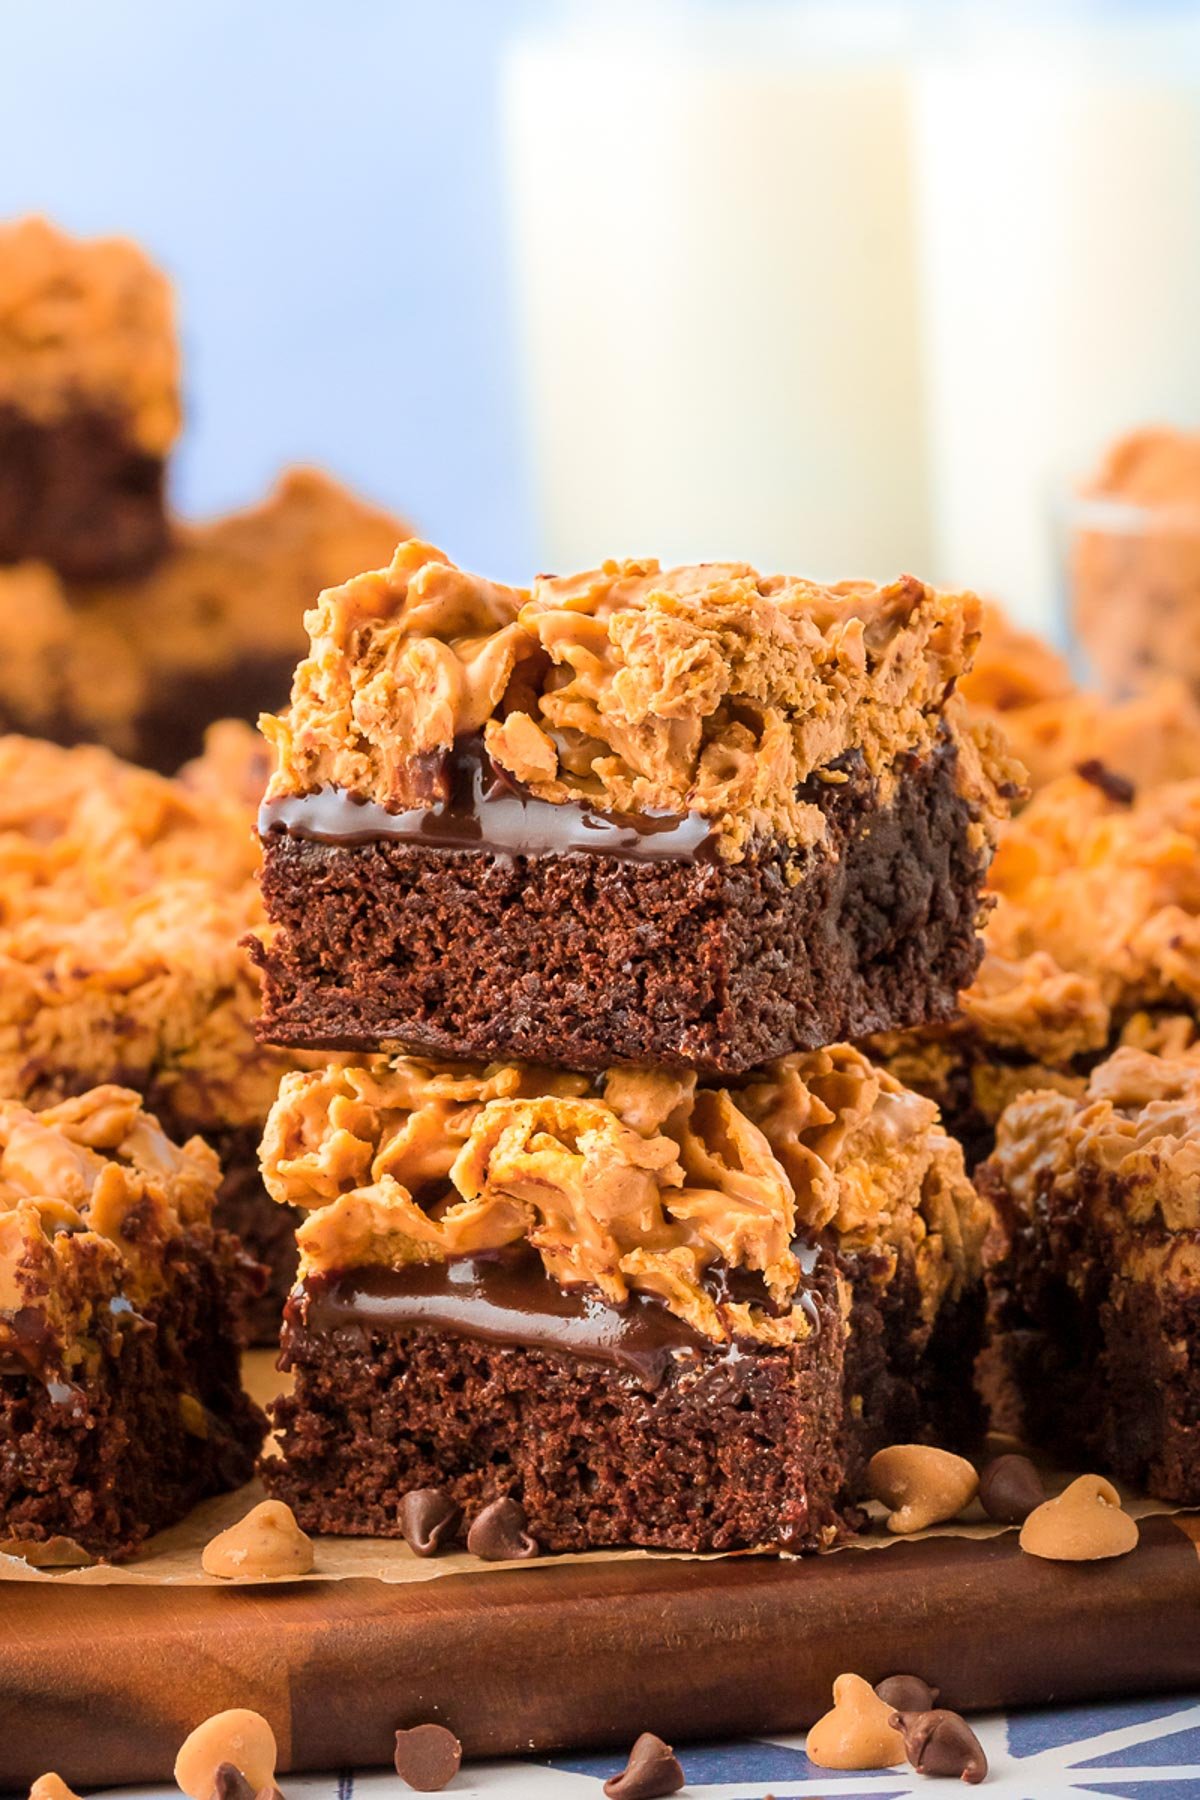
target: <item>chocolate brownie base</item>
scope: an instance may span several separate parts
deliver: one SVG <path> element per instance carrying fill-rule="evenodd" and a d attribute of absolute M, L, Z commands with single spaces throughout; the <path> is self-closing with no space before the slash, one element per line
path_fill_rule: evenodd
<path fill-rule="evenodd" d="M 294 653 L 284 656 L 252 655 L 203 672 L 183 665 L 161 677 L 152 701 L 137 715 L 132 760 L 164 774 L 174 775 L 184 762 L 202 754 L 206 729 L 217 719 L 238 718 L 254 724 L 261 713 L 281 704 L 288 692 L 294 668 Z"/>
<path fill-rule="evenodd" d="M 983 1346 L 986 1308 L 982 1282 L 966 1290 L 959 1298 L 944 1300 L 931 1324 L 926 1318 L 911 1256 L 904 1256 L 886 1278 L 884 1259 L 855 1256 L 841 1259 L 852 1297 L 846 1349 L 847 1440 L 847 1492 L 858 1498 L 864 1491 L 865 1466 L 875 1451 L 898 1442 L 923 1442 L 969 1452 L 982 1441 L 986 1424 L 984 1407 L 973 1381 L 973 1370 Z"/>
<path fill-rule="evenodd" d="M 171 1289 L 141 1315 L 117 1307 L 97 1318 L 94 1329 L 95 1367 L 74 1384 L 49 1372 L 45 1377 L 9 1362 L 0 1372 L 0 1539 L 40 1543 L 60 1535 L 72 1540 L 94 1555 L 115 1561 L 135 1553 L 146 1537 L 183 1517 L 201 1498 L 235 1488 L 250 1477 L 265 1433 L 265 1419 L 241 1390 L 237 1345 L 228 1305 L 236 1252 L 231 1240 L 217 1233 L 210 1250 L 206 1234 L 200 1243 L 180 1239 L 170 1252 Z"/>
<path fill-rule="evenodd" d="M 430 847 L 400 838 L 338 843 L 266 831 L 264 893 L 274 932 L 254 953 L 264 972 L 263 1042 L 358 1050 L 398 1044 L 423 1054 L 472 1058 L 512 1057 L 589 1071 L 620 1061 L 650 1061 L 720 1076 L 738 1074 L 790 1051 L 950 1017 L 981 956 L 976 926 L 985 859 L 968 844 L 969 810 L 955 789 L 954 750 L 943 744 L 932 757 L 907 765 L 890 806 L 880 808 L 873 783 L 857 763 L 842 784 L 813 782 L 811 795 L 828 819 L 828 845 L 793 853 L 781 846 L 759 848 L 738 863 L 678 857 L 644 861 L 578 851 L 532 856 Z"/>
<path fill-rule="evenodd" d="M 263 1186 L 258 1161 L 259 1127 L 244 1127 L 233 1131 L 203 1133 L 219 1156 L 223 1173 L 213 1215 L 215 1225 L 237 1236 L 246 1250 L 266 1271 L 264 1291 L 248 1299 L 243 1316 L 244 1341 L 252 1345 L 278 1345 L 284 1303 L 295 1278 L 298 1260 L 295 1231 L 301 1216 L 295 1208 L 272 1201 Z"/>
<path fill-rule="evenodd" d="M 307 1296 L 302 1289 L 288 1302 L 282 1346 L 295 1388 L 272 1407 L 284 1455 L 265 1459 L 261 1473 L 270 1493 L 289 1504 L 308 1532 L 399 1537 L 399 1506 L 406 1490 L 435 1486 L 449 1489 L 469 1517 L 494 1497 L 513 1495 L 524 1506 L 530 1531 L 546 1551 L 632 1546 L 699 1552 L 772 1545 L 799 1551 L 831 1542 L 840 1530 L 842 1367 L 840 1319 L 829 1295 L 817 1299 L 820 1323 L 812 1338 L 785 1348 L 686 1349 L 658 1376 L 605 1361 L 419 1325 L 399 1331 L 365 1323 L 322 1329 L 306 1323 Z"/>
<path fill-rule="evenodd" d="M 83 407 L 58 422 L 41 424 L 13 406 L 0 406 L 0 564 L 35 559 L 49 564 L 66 577 L 81 581 L 135 576 L 147 572 L 167 550 L 169 534 L 164 497 L 164 463 L 133 445 L 118 418 Z"/>
<path fill-rule="evenodd" d="M 1200 1287 L 1135 1277 L 1114 1264 L 1110 1243 L 1085 1227 L 1086 1203 L 1027 1228 L 1016 1218 L 1002 1183 L 985 1164 L 976 1179 L 999 1208 L 1004 1248 L 989 1270 L 989 1342 L 980 1362 L 980 1384 L 997 1427 L 1049 1448 L 1064 1462 L 1095 1466 L 1157 1498 L 1200 1505 Z"/>

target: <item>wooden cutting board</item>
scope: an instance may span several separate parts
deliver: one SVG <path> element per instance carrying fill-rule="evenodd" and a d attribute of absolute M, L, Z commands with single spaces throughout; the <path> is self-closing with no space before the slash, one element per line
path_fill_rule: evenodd
<path fill-rule="evenodd" d="M 20 1786 L 50 1767 L 82 1786 L 168 1778 L 181 1739 L 205 1715 L 228 1706 L 253 1707 L 272 1721 L 286 1772 L 388 1763 L 396 1727 L 434 1719 L 450 1725 L 474 1757 L 627 1744 L 644 1728 L 676 1741 L 801 1730 L 827 1708 L 834 1676 L 851 1669 L 872 1680 L 913 1671 L 942 1688 L 944 1703 L 968 1711 L 1200 1685 L 1200 1514 L 1145 1519 L 1138 1549 L 1123 1559 L 1088 1565 L 1053 1565 L 1022 1554 L 1013 1531 L 985 1541 L 945 1538 L 803 1560 L 643 1561 L 553 1565 L 399 1585 L 357 1580 L 255 1589 L 77 1587 L 0 1582 L 0 1788 Z"/>

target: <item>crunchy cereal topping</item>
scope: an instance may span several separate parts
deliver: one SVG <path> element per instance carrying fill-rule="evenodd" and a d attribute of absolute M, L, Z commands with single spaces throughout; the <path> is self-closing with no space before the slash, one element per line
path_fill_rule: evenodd
<path fill-rule="evenodd" d="M 134 1092 L 109 1084 L 37 1113 L 14 1101 L 0 1102 L 0 1343 L 20 1357 L 27 1339 L 40 1357 L 44 1343 L 56 1345 L 66 1372 L 89 1355 L 88 1328 L 94 1307 L 106 1307 L 114 1294 L 130 1309 L 152 1296 L 165 1280 L 164 1251 L 182 1231 L 209 1223 L 221 1172 L 215 1154 L 197 1137 L 180 1148 L 170 1142 Z M 33 1343 L 24 1322 L 32 1315 L 41 1320 Z"/>
<path fill-rule="evenodd" d="M 538 797 L 554 803 L 583 799 L 606 810 L 696 812 L 711 819 L 732 858 L 755 833 L 775 833 L 794 843 L 818 842 L 826 826 L 820 808 L 796 794 L 799 784 L 848 754 L 860 754 L 886 793 L 898 754 L 928 750 L 947 719 L 960 745 L 959 788 L 972 803 L 981 842 L 1002 810 L 1012 771 L 996 742 L 972 730 L 946 698 L 970 659 L 979 628 L 975 598 L 941 594 L 908 577 L 882 588 L 850 583 L 832 589 L 788 577 L 761 577 L 745 564 L 705 565 L 662 571 L 654 561 L 613 563 L 569 579 L 538 578 L 530 592 L 499 586 L 460 571 L 427 543 L 401 543 L 390 565 L 325 591 L 306 620 L 313 648 L 297 671 L 289 711 L 261 722 L 277 758 L 268 794 L 304 793 L 329 782 L 394 809 L 430 804 L 426 759 L 466 733 L 485 731 L 488 751 Z"/>
<path fill-rule="evenodd" d="M 70 237 L 39 217 L 0 226 L 0 403 L 10 403 L 41 422 L 56 422 L 82 403 L 120 416 L 137 445 L 152 455 L 165 456 L 180 426 L 179 360 L 171 285 L 134 243 L 120 238 L 85 240 Z"/>
<path fill-rule="evenodd" d="M 122 763 L 97 746 L 65 750 L 33 739 L 0 737 L 0 1090 L 41 1105 L 118 1072 L 195 1130 L 256 1124 L 264 1118 L 289 1057 L 259 1047 L 251 1034 L 259 1003 L 259 979 L 239 940 L 263 920 L 251 807 L 242 795 L 214 795 L 204 758 L 192 766 L 188 786 Z"/>
<path fill-rule="evenodd" d="M 927 1316 L 978 1269 L 989 1213 L 963 1175 L 961 1152 L 938 1128 L 936 1110 L 845 1046 L 780 1060 L 742 1089 L 697 1084 L 695 1076 L 632 1068 L 609 1070 L 598 1093 L 584 1077 L 513 1065 L 440 1067 L 410 1057 L 286 1076 L 268 1123 L 262 1151 L 264 1180 L 273 1196 L 309 1212 L 299 1232 L 303 1274 L 368 1265 L 440 1260 L 529 1240 L 560 1284 L 595 1288 L 616 1305 L 635 1292 L 653 1295 L 711 1339 L 748 1335 L 786 1342 L 810 1329 L 799 1306 L 778 1317 L 748 1303 L 714 1299 L 703 1278 L 715 1262 L 760 1272 L 776 1305 L 787 1306 L 803 1284 L 791 1239 L 831 1229 L 847 1250 L 871 1249 L 893 1267 L 902 1249 L 911 1250 Z"/>
<path fill-rule="evenodd" d="M 1172 1234 L 1200 1229 L 1200 1056 L 1163 1057 L 1123 1047 L 1094 1071 L 1081 1098 L 1044 1091 L 1031 1092 L 1014 1102 L 1000 1119 L 995 1150 L 989 1164 L 1020 1211 L 1029 1215 L 1047 1190 L 1075 1194 L 1080 1171 L 1087 1168 L 1102 1179 L 1087 1204 L 1114 1228 L 1146 1225 L 1156 1219 Z"/>

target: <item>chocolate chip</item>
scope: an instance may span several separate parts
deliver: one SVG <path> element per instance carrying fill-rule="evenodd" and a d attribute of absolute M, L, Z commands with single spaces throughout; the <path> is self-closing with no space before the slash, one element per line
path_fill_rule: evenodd
<path fill-rule="evenodd" d="M 439 1554 L 457 1534 L 461 1519 L 461 1509 L 443 1489 L 424 1488 L 407 1492 L 400 1502 L 399 1518 L 403 1537 L 415 1554 L 423 1558 Z"/>
<path fill-rule="evenodd" d="M 1131 805 L 1137 793 L 1134 784 L 1128 778 L 1109 768 L 1098 758 L 1090 758 L 1076 765 L 1075 771 L 1077 775 L 1098 789 L 1110 800 L 1118 804 Z"/>
<path fill-rule="evenodd" d="M 235 1765 L 229 1762 L 223 1762 L 215 1769 L 213 1788 L 213 1800 L 255 1800 L 255 1791 L 252 1785 Z"/>
<path fill-rule="evenodd" d="M 396 1731 L 394 1765 L 398 1775 L 411 1789 L 421 1792 L 436 1792 L 442 1790 L 458 1772 L 462 1758 L 462 1744 L 449 1729 L 436 1723 L 429 1723 Z"/>
<path fill-rule="evenodd" d="M 935 1708 L 940 1690 L 931 1686 L 915 1675 L 907 1674 L 897 1674 L 875 1685 L 877 1697 L 898 1712 L 920 1712 Z"/>
<path fill-rule="evenodd" d="M 511 1497 L 498 1499 L 485 1506 L 472 1523 L 467 1536 L 467 1550 L 487 1561 L 520 1560 L 533 1558 L 539 1554 L 539 1546 L 526 1530 L 526 1517 L 523 1507 Z"/>
<path fill-rule="evenodd" d="M 609 1800 L 653 1800 L 677 1793 L 686 1785 L 683 1771 L 670 1746 L 654 1734 L 648 1732 L 640 1735 L 633 1746 L 624 1770 L 604 1782 L 603 1791 Z"/>
<path fill-rule="evenodd" d="M 988 1517 L 1000 1523 L 1012 1525 L 1023 1524 L 1029 1514 L 1046 1499 L 1044 1485 L 1035 1467 L 1028 1457 L 1014 1453 L 1006 1453 L 990 1461 L 982 1471 L 978 1497 Z"/>
<path fill-rule="evenodd" d="M 970 1784 L 982 1783 L 987 1773 L 987 1759 L 978 1739 L 965 1720 L 959 1714 L 943 1709 L 893 1713 L 889 1723 L 902 1734 L 908 1759 L 918 1773 L 931 1777 L 960 1778 Z"/>

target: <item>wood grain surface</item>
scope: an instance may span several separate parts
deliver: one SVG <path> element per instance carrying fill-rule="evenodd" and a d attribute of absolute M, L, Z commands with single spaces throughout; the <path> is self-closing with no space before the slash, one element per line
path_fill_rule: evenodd
<path fill-rule="evenodd" d="M 1200 1536 L 1195 1519 L 1156 1517 L 1142 1522 L 1139 1548 L 1126 1558 L 1089 1565 L 1056 1565 L 1025 1556 L 1011 1532 L 987 1541 L 944 1539 L 797 1561 L 631 1562 L 494 1572 L 398 1587 L 363 1581 L 239 1590 L 76 1588 L 0 1583 L 0 1790 L 55 1767 L 78 1786 L 166 1778 L 186 1731 L 214 1710 L 245 1705 L 265 1713 L 277 1733 L 283 1771 L 387 1764 L 396 1727 L 436 1719 L 454 1728 L 469 1755 L 497 1756 L 578 1746 L 624 1745 L 645 1728 L 675 1741 L 801 1729 L 827 1708 L 834 1676 L 851 1669 L 871 1679 L 912 1671 L 941 1687 L 946 1704 L 969 1710 L 1165 1690 L 1200 1683 Z"/>

